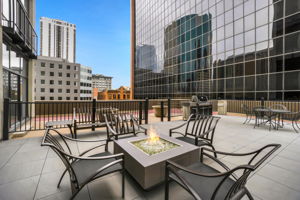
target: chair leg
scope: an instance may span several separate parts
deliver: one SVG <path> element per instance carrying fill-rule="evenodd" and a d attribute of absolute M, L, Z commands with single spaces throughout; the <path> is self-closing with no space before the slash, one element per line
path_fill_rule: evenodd
<path fill-rule="evenodd" d="M 125 198 L 125 171 L 123 168 L 122 175 L 122 198 Z"/>
<path fill-rule="evenodd" d="M 169 200 L 169 183 L 168 179 L 166 179 L 165 184 L 165 200 Z"/>
<path fill-rule="evenodd" d="M 66 169 L 61 176 L 57 186 L 57 188 L 59 188 L 62 180 L 67 171 L 67 169 Z"/>
<path fill-rule="evenodd" d="M 295 127 L 295 123 L 296 122 L 292 121 L 292 126 L 296 133 L 298 133 L 298 131 Z"/>
<path fill-rule="evenodd" d="M 253 196 L 251 194 L 248 189 L 246 189 L 246 193 L 247 197 L 251 200 L 254 200 Z"/>
<path fill-rule="evenodd" d="M 246 113 L 246 118 L 244 122 L 242 123 L 245 124 L 248 120 L 248 115 Z"/>
<path fill-rule="evenodd" d="M 300 129 L 299 125 L 298 124 L 296 120 L 295 123 L 298 129 Z"/>
<path fill-rule="evenodd" d="M 214 152 L 215 150 L 215 149 L 213 145 L 211 145 L 211 147 L 213 150 Z M 215 151 L 214 154 L 215 158 L 217 158 L 217 155 Z"/>
<path fill-rule="evenodd" d="M 106 139 L 105 150 L 106 151 L 108 151 L 108 145 L 109 141 L 107 140 Z"/>

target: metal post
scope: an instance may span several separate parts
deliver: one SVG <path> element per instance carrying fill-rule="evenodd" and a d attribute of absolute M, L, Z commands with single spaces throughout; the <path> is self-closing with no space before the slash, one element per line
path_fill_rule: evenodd
<path fill-rule="evenodd" d="M 264 97 L 261 97 L 261 107 L 264 107 Z"/>
<path fill-rule="evenodd" d="M 161 114 L 160 112 L 161 116 L 161 120 L 163 123 L 164 119 L 164 103 L 165 102 L 161 101 Z"/>
<path fill-rule="evenodd" d="M 168 116 L 168 121 L 171 121 L 171 100 L 172 99 L 168 98 L 168 114 L 167 112 Z"/>
<path fill-rule="evenodd" d="M 149 110 L 148 109 L 149 104 L 149 100 L 147 97 L 145 100 L 145 106 L 144 104 L 145 108 L 144 106 L 145 120 L 145 124 L 148 124 L 148 114 Z"/>
<path fill-rule="evenodd" d="M 96 99 L 93 99 L 92 104 L 92 121 L 93 125 L 92 126 L 92 131 L 95 131 L 95 125 L 93 124 L 95 124 L 96 110 Z"/>
<path fill-rule="evenodd" d="M 10 100 L 9 98 L 5 98 L 4 101 L 3 119 L 3 140 L 8 140 L 9 138 L 9 124 L 10 108 Z"/>
<path fill-rule="evenodd" d="M 142 105 L 142 101 L 140 101 L 139 104 L 139 124 L 142 124 L 142 114 L 143 110 Z"/>

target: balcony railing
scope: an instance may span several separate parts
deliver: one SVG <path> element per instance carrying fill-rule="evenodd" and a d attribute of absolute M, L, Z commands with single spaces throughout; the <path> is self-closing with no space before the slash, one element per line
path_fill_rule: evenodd
<path fill-rule="evenodd" d="M 23 51 L 29 55 L 29 56 L 34 57 L 37 55 L 37 35 L 31 22 L 27 12 L 24 6 L 21 2 L 20 0 L 3 0 L 2 21 L 3 30 L 12 38 L 15 43 L 21 46 Z"/>

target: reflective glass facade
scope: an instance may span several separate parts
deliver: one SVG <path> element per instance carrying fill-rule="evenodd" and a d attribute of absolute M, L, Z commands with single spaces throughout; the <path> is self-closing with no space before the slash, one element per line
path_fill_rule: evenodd
<path fill-rule="evenodd" d="M 270 100 L 300 100 L 300 0 L 155 0 L 135 0 L 135 43 L 134 98 L 180 98 L 189 97 L 194 94 L 201 95 L 206 95 L 211 99 L 259 99 L 263 97 Z"/>

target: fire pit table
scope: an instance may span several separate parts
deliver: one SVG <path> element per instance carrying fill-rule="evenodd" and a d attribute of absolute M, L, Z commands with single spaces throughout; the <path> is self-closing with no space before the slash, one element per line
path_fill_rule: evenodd
<path fill-rule="evenodd" d="M 154 186 L 159 184 L 163 182 L 165 177 L 165 164 L 166 160 L 172 160 L 182 165 L 188 165 L 193 163 L 199 160 L 199 147 L 189 144 L 171 137 L 166 136 L 162 135 L 158 136 L 154 134 L 152 134 L 150 128 L 149 130 L 150 136 L 143 136 L 121 139 L 114 141 L 114 153 L 124 153 L 125 157 L 125 167 L 128 172 L 140 185 L 143 189 L 148 190 Z"/>

